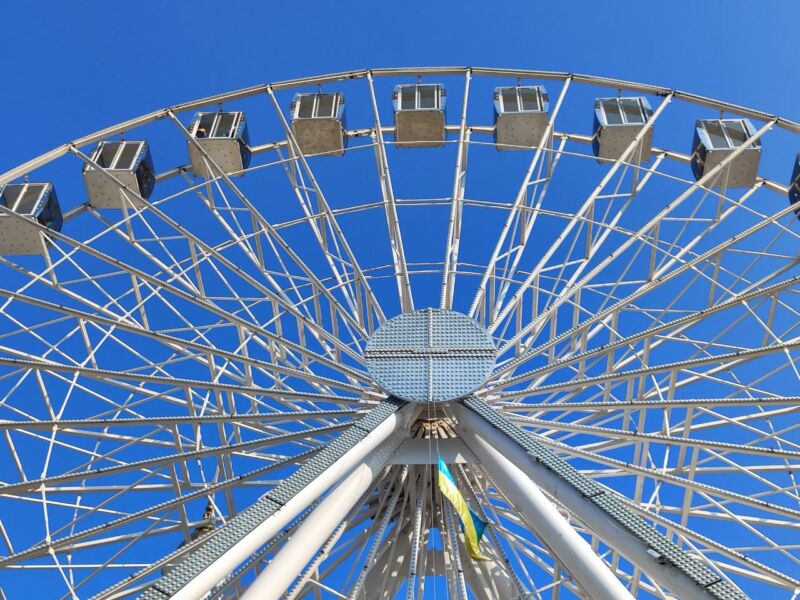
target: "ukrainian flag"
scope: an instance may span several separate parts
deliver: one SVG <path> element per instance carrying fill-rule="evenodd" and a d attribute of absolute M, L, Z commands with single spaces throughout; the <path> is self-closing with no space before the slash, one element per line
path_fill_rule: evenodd
<path fill-rule="evenodd" d="M 470 508 L 456 485 L 455 480 L 441 456 L 438 456 L 438 478 L 439 488 L 443 495 L 448 499 L 459 516 L 464 534 L 468 553 L 473 560 L 487 560 L 479 551 L 479 544 L 488 523 L 479 518 Z"/>

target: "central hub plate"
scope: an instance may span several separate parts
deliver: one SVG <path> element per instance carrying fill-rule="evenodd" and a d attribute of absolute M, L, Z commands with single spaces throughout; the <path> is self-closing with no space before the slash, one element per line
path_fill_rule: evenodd
<path fill-rule="evenodd" d="M 365 351 L 366 366 L 372 378 L 387 394 L 412 402 L 446 402 L 465 397 L 477 390 L 488 378 L 495 364 L 496 348 L 489 333 L 479 324 L 462 313 L 440 309 L 424 309 L 414 312 L 401 314 L 384 323 L 368 340 Z"/>

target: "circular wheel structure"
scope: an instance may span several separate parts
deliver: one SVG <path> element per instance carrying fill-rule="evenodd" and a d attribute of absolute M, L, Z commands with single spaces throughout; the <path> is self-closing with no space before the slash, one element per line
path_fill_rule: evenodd
<path fill-rule="evenodd" d="M 255 86 L 151 113 L 66 144 L 3 174 L 0 208 L 0 587 L 5 598 L 370 598 L 797 598 L 800 575 L 799 238 L 796 154 L 800 125 L 759 111 L 661 87 L 590 76 L 510 69 L 445 67 L 361 70 Z M 476 518 L 488 522 L 476 559 L 468 552 L 458 510 L 440 489 L 440 457 Z"/>

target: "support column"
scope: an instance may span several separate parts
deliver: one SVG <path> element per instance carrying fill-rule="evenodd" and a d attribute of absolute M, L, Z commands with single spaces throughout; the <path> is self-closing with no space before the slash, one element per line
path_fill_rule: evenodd
<path fill-rule="evenodd" d="M 372 486 L 376 476 L 381 471 L 400 442 L 399 435 L 394 435 L 357 466 L 353 470 L 306 518 L 242 596 L 242 600 L 278 600 L 284 593 L 359 500 Z"/>
<path fill-rule="evenodd" d="M 539 538 L 565 566 L 583 590 L 595 600 L 610 600 L 633 599 L 632 595 L 595 552 L 590 545 L 567 521 L 533 481 L 508 458 L 507 448 L 499 445 L 501 434 L 495 429 L 496 435 L 483 437 L 487 432 L 476 422 L 481 418 L 463 409 L 458 414 L 460 427 L 459 434 L 519 512 L 524 516 Z M 480 429 L 481 436 L 476 433 L 476 429 Z"/>
<path fill-rule="evenodd" d="M 177 565 L 142 594 L 142 600 L 197 600 L 202 598 L 237 567 L 279 532 L 327 490 L 367 457 L 396 431 L 406 426 L 416 407 L 391 398 L 384 401 L 328 445 L 293 474 L 208 537 L 199 539 Z"/>
<path fill-rule="evenodd" d="M 473 396 L 454 408 L 459 422 L 457 429 L 467 445 L 484 463 L 499 482 L 522 486 L 534 482 L 562 504 L 603 541 L 638 567 L 651 579 L 683 600 L 702 600 L 719 599 L 746 600 L 747 596 L 739 589 L 710 568 L 684 551 L 628 508 L 624 499 L 608 488 L 585 476 L 526 431 L 509 420 L 501 413 Z M 579 574 L 567 560 L 568 556 L 557 556 L 578 580 Z M 552 540 L 543 537 L 544 542 L 552 545 Z"/>

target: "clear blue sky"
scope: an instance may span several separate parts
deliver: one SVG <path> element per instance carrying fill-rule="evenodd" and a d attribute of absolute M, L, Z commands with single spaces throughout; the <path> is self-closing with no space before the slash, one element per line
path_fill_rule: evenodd
<path fill-rule="evenodd" d="M 401 2 L 231 2 L 140 0 L 134 3 L 98 1 L 64 2 L 4 2 L 0 55 L 3 77 L 2 109 L 5 149 L 0 157 L 2 171 L 66 140 L 136 115 L 177 102 L 256 83 L 316 73 L 371 66 L 460 64 L 517 67 L 585 72 L 656 83 L 734 101 L 800 120 L 800 84 L 797 77 L 796 26 L 800 7 L 795 0 L 746 1 L 590 2 L 517 2 L 493 4 L 466 0 L 455 3 L 413 0 Z"/>
<path fill-rule="evenodd" d="M 262 82 L 364 67 L 446 65 L 501 66 L 589 73 L 673 87 L 757 108 L 800 121 L 797 38 L 800 7 L 798 0 L 747 1 L 743 0 L 675 0 L 658 3 L 625 1 L 570 1 L 494 3 L 465 0 L 447 3 L 431 0 L 332 2 L 196 1 L 140 0 L 136 3 L 88 0 L 68 2 L 17 0 L 3 3 L 0 46 L 3 80 L 0 101 L 4 148 L 0 156 L 0 172 L 74 138 L 164 106 Z M 783 181 L 788 178 L 789 159 L 780 165 Z M 683 132 L 688 150 L 690 129 Z M 592 115 L 586 110 L 586 129 Z"/>

